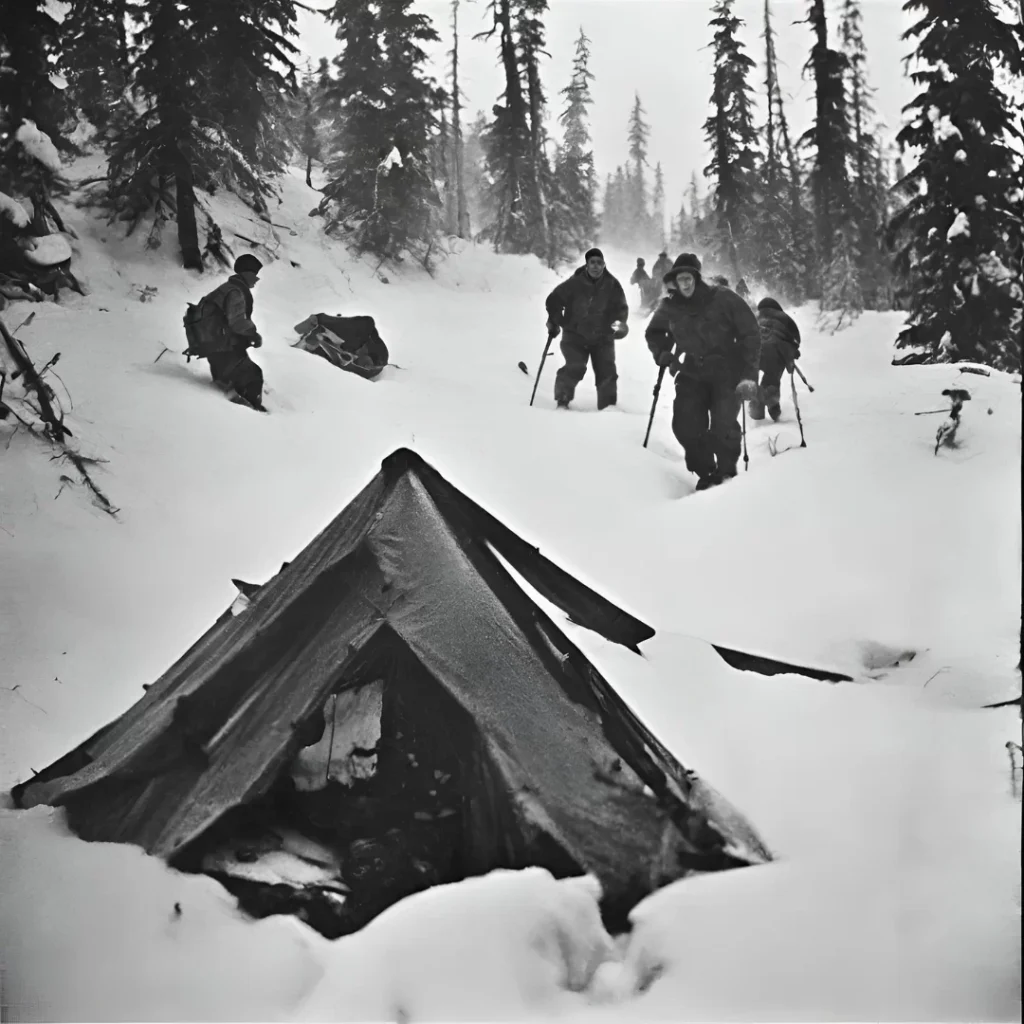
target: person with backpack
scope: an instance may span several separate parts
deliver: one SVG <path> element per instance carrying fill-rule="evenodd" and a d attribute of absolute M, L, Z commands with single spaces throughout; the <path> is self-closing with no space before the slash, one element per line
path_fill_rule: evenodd
<path fill-rule="evenodd" d="M 665 274 L 671 269 L 672 261 L 666 251 L 661 251 L 652 269 L 652 279 L 656 282 L 662 282 Z"/>
<path fill-rule="evenodd" d="M 764 420 L 766 408 L 773 421 L 778 421 L 781 416 L 781 380 L 784 370 L 792 373 L 795 361 L 799 356 L 801 338 L 799 328 L 793 319 L 785 313 L 777 299 L 766 297 L 758 302 L 757 315 L 761 338 L 761 355 L 760 360 L 761 380 L 757 396 L 749 402 L 749 410 L 752 420 Z"/>
<path fill-rule="evenodd" d="M 675 374 L 676 391 L 672 424 L 673 433 L 684 449 L 687 468 L 698 477 L 697 490 L 707 489 L 735 476 L 741 449 L 741 433 L 737 420 L 742 401 L 756 397 L 761 342 L 758 324 L 749 306 L 727 287 L 706 284 L 701 277 L 701 262 L 694 253 L 680 254 L 665 278 L 670 294 L 661 301 L 646 330 L 646 342 L 658 366 L 668 368 Z"/>
<path fill-rule="evenodd" d="M 186 332 L 189 343 L 188 355 L 207 359 L 213 381 L 237 404 L 244 404 L 260 411 L 265 411 L 262 401 L 264 379 L 262 369 L 252 360 L 247 351 L 249 347 L 260 348 L 262 339 L 252 319 L 253 307 L 252 290 L 258 281 L 263 264 L 253 254 L 243 254 L 234 263 L 232 277 L 201 299 L 197 306 L 190 306 L 185 318 Z"/>
<path fill-rule="evenodd" d="M 598 410 L 617 404 L 617 374 L 614 343 L 628 334 L 627 320 L 629 309 L 621 284 L 606 268 L 604 257 L 600 249 L 592 248 L 585 253 L 585 264 L 576 270 L 572 276 L 555 287 L 546 300 L 548 335 L 551 340 L 563 332 L 561 348 L 566 364 L 556 373 L 554 394 L 557 406 L 566 410 L 572 400 L 577 386 L 586 374 L 588 363 L 592 363 L 596 381 Z"/>

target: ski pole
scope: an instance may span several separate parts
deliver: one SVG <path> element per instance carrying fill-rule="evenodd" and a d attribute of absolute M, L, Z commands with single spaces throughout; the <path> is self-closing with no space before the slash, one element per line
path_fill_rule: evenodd
<path fill-rule="evenodd" d="M 665 366 L 660 366 L 656 382 L 653 391 L 653 400 L 645 437 L 643 443 L 643 448 L 647 447 L 650 435 L 664 375 L 666 368 Z"/>
<path fill-rule="evenodd" d="M 807 387 L 809 391 L 813 393 L 815 389 L 809 382 L 795 361 L 793 365 L 795 373 L 799 374 L 800 378 Z M 792 370 L 791 375 L 792 377 Z"/>
<path fill-rule="evenodd" d="M 742 420 L 742 435 L 743 449 L 744 471 L 749 471 L 749 458 L 747 449 L 746 428 L 746 401 L 741 402 Z"/>
<path fill-rule="evenodd" d="M 793 372 L 791 372 L 791 381 L 792 395 L 800 432 L 801 439 L 801 443 L 800 447 L 805 448 L 807 447 L 804 435 L 801 416 L 795 384 L 795 378 Z"/>
<path fill-rule="evenodd" d="M 551 344 L 554 339 L 555 335 L 549 333 L 542 355 L 535 380 L 529 404 L 532 408 L 538 388 L 540 378 L 544 367 L 545 362 L 548 356 Z"/>

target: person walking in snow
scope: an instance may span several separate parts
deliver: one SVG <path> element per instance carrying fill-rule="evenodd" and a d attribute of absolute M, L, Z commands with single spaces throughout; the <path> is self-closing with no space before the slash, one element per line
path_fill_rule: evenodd
<path fill-rule="evenodd" d="M 645 262 L 644 258 L 638 258 L 636 268 L 630 278 L 630 284 L 638 286 L 641 299 L 641 307 L 648 312 L 656 303 L 660 295 L 660 285 L 649 276 L 645 268 Z"/>
<path fill-rule="evenodd" d="M 801 338 L 798 326 L 774 298 L 766 297 L 759 301 L 757 317 L 761 336 L 761 352 L 760 361 L 761 379 L 758 395 L 749 402 L 749 411 L 752 419 L 763 420 L 766 408 L 772 420 L 777 421 L 781 415 L 781 379 L 784 371 L 793 372 L 794 362 L 799 356 Z"/>
<path fill-rule="evenodd" d="M 200 301 L 202 349 L 199 353 L 208 359 L 213 381 L 225 391 L 230 399 L 263 411 L 262 395 L 264 380 L 262 370 L 250 357 L 247 351 L 249 347 L 258 348 L 263 344 L 252 318 L 254 304 L 252 290 L 258 281 L 263 264 L 253 254 L 243 254 L 233 264 L 234 273 L 228 280 L 206 296 Z"/>
<path fill-rule="evenodd" d="M 645 268 L 645 260 L 642 258 L 637 258 L 636 262 L 636 266 L 628 282 L 632 285 L 638 285 L 643 294 L 645 283 L 650 281 L 650 277 Z"/>
<path fill-rule="evenodd" d="M 615 356 L 615 341 L 628 335 L 628 305 L 621 284 L 606 268 L 603 254 L 600 249 L 592 248 L 585 253 L 585 264 L 554 289 L 546 299 L 548 337 L 554 339 L 562 331 L 561 350 L 566 362 L 555 376 L 554 395 L 558 408 L 568 408 L 577 386 L 586 374 L 588 363 L 592 363 L 596 382 L 598 410 L 617 403 L 617 374 Z"/>
<path fill-rule="evenodd" d="M 658 257 L 652 269 L 651 275 L 654 282 L 658 283 L 662 282 L 665 274 L 671 269 L 672 261 L 665 250 L 658 254 Z"/>
<path fill-rule="evenodd" d="M 661 301 L 646 330 L 647 344 L 658 366 L 669 368 L 675 375 L 676 390 L 672 424 L 673 433 L 684 449 L 687 468 L 698 477 L 697 490 L 703 490 L 734 477 L 741 450 L 741 434 L 737 419 L 743 401 L 757 396 L 757 377 L 761 345 L 758 324 L 749 306 L 730 289 L 703 282 L 700 259 L 693 253 L 680 254 L 665 277 L 670 294 Z"/>

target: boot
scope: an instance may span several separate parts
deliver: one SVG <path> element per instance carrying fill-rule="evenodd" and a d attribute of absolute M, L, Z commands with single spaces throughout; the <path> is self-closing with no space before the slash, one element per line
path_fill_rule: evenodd
<path fill-rule="evenodd" d="M 760 389 L 758 398 L 748 401 L 748 413 L 751 419 L 759 421 L 764 419 L 765 413 L 765 406 Z"/>
<path fill-rule="evenodd" d="M 698 482 L 695 488 L 696 491 L 701 491 L 709 489 L 721 483 L 723 478 L 715 471 L 714 473 L 703 475 L 699 477 Z"/>
<path fill-rule="evenodd" d="M 781 416 L 780 390 L 777 386 L 764 389 L 764 402 L 767 407 L 767 411 L 773 421 L 778 421 Z"/>

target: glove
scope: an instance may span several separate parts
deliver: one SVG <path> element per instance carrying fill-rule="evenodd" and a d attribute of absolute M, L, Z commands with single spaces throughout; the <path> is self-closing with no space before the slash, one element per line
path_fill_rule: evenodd
<path fill-rule="evenodd" d="M 656 363 L 659 367 L 667 368 L 673 366 L 676 361 L 674 353 L 670 349 L 664 351 L 657 356 Z"/>
<path fill-rule="evenodd" d="M 252 337 L 252 339 L 250 343 L 252 348 L 258 348 L 262 346 L 262 338 L 258 332 Z"/>
<path fill-rule="evenodd" d="M 556 338 L 560 332 L 561 328 L 551 320 L 549 319 L 547 323 L 548 337 L 550 339 Z"/>
<path fill-rule="evenodd" d="M 628 325 L 623 321 L 617 321 L 612 325 L 613 329 L 613 336 L 617 341 L 623 338 L 628 334 L 629 330 Z"/>
<path fill-rule="evenodd" d="M 741 400 L 748 401 L 757 399 L 759 391 L 757 383 L 749 379 L 741 381 L 736 388 L 736 394 Z"/>

